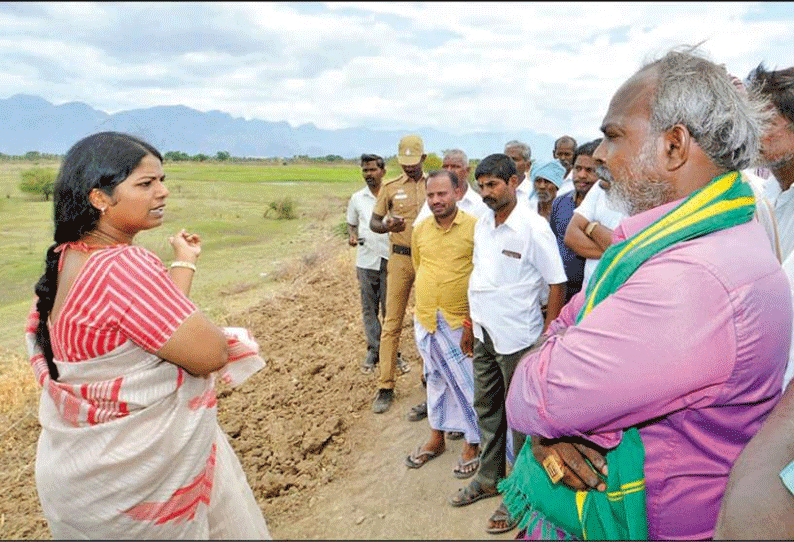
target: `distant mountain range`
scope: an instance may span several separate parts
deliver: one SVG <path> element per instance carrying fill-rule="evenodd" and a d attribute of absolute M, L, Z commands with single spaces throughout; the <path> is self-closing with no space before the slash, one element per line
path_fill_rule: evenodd
<path fill-rule="evenodd" d="M 125 132 L 142 137 L 164 153 L 170 151 L 182 151 L 192 155 L 202 153 L 213 156 L 219 151 L 226 151 L 236 157 L 290 157 L 300 155 L 316 156 L 337 155 L 347 158 L 354 158 L 365 152 L 389 156 L 396 154 L 398 140 L 409 131 L 376 131 L 364 127 L 325 131 L 309 123 L 294 128 L 286 122 L 271 122 L 259 120 L 246 120 L 217 110 L 203 112 L 181 105 L 155 107 L 123 111 L 112 114 L 97 110 L 82 102 L 70 102 L 57 106 L 38 96 L 17 94 L 7 99 L 0 99 L 0 152 L 11 155 L 22 155 L 29 151 L 57 154 L 63 154 L 79 139 L 92 133 L 109 130 Z M 506 141 L 518 138 L 531 146 L 533 159 L 550 160 L 554 138 L 527 130 L 519 133 L 492 132 L 455 135 L 429 128 L 412 131 L 423 138 L 426 151 L 440 154 L 443 149 L 461 148 L 472 158 L 481 158 L 493 152 L 501 152 Z"/>

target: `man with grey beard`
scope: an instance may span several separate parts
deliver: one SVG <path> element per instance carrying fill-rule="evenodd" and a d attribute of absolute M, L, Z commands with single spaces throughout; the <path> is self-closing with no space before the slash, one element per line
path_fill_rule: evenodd
<path fill-rule="evenodd" d="M 624 206 L 629 216 L 621 222 L 590 281 L 589 291 L 577 293 L 515 370 L 506 400 L 509 427 L 533 437 L 517 458 L 513 472 L 499 487 L 512 516 L 526 518 L 529 538 L 555 528 L 581 538 L 586 531 L 588 538 L 711 539 L 731 465 L 780 398 L 784 364 L 790 342 L 792 309 L 787 280 L 754 213 L 755 197 L 740 173 L 757 155 L 765 115 L 760 102 L 736 93 L 725 70 L 690 49 L 672 51 L 640 69 L 615 92 L 601 126 L 604 138 L 592 156 L 612 174 L 608 197 Z"/>
<path fill-rule="evenodd" d="M 627 215 L 621 207 L 617 207 L 609 199 L 606 192 L 611 184 L 611 176 L 608 171 L 603 165 L 599 165 L 596 170 L 596 176 L 600 179 L 591 188 L 580 205 L 574 210 L 573 215 L 566 229 L 563 242 L 577 254 L 586 259 L 581 290 L 586 291 L 589 280 L 605 250 L 612 244 L 613 231 Z"/>

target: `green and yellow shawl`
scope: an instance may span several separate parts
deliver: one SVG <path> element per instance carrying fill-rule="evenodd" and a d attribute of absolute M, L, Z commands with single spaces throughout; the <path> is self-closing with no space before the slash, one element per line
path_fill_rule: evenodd
<path fill-rule="evenodd" d="M 534 458 L 529 438 L 516 459 L 512 473 L 498 485 L 512 517 L 521 517 L 520 528 L 526 527 L 531 537 L 553 537 L 591 539 L 647 539 L 647 525 L 645 502 L 644 448 L 637 429 L 633 427 L 625 430 L 620 444 L 605 455 L 609 466 L 606 491 L 575 491 L 563 485 L 552 485 L 544 470 Z M 604 253 L 587 287 L 585 302 L 577 317 L 577 324 L 608 296 L 613 293 L 648 259 L 675 244 L 747 222 L 755 213 L 755 200 L 752 190 L 737 172 L 733 171 L 717 177 L 704 187 L 694 192 L 679 205 L 635 235 L 608 248 Z"/>

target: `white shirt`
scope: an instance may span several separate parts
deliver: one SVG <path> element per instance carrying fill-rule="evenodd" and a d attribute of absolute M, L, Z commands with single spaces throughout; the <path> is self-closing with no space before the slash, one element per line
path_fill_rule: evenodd
<path fill-rule="evenodd" d="M 532 182 L 527 174 L 522 182 L 516 188 L 516 194 L 517 200 L 522 201 L 525 203 L 529 203 L 534 194 L 534 187 Z M 530 206 L 530 208 L 537 209 L 537 201 L 536 196 L 535 201 L 534 207 Z"/>
<path fill-rule="evenodd" d="M 567 174 L 557 192 L 557 197 L 561 196 L 575 189 L 573 178 L 573 168 L 571 171 Z"/>
<path fill-rule="evenodd" d="M 596 221 L 608 228 L 614 230 L 628 214 L 614 207 L 608 198 L 606 193 L 597 181 L 592 186 L 581 203 L 574 211 L 582 216 L 589 221 Z M 587 285 L 590 277 L 597 266 L 601 258 L 593 259 L 587 258 L 585 264 L 582 290 L 586 291 Z"/>
<path fill-rule="evenodd" d="M 457 207 L 476 218 L 478 218 L 490 210 L 486 204 L 482 200 L 481 196 L 469 186 L 461 199 L 457 201 Z M 425 200 L 414 222 L 414 227 L 422 220 L 432 214 L 426 200 Z"/>
<path fill-rule="evenodd" d="M 573 182 L 573 171 L 572 169 L 564 179 L 562 184 L 558 189 L 555 197 L 558 197 L 574 190 L 575 186 Z M 534 183 L 528 195 L 528 200 L 530 203 L 530 208 L 537 210 L 537 206 L 538 200 L 536 191 L 534 189 Z M 528 176 L 526 180 L 530 180 Z"/>
<path fill-rule="evenodd" d="M 490 336 L 497 352 L 504 355 L 513 353 L 534 343 L 543 330 L 543 319 L 538 298 L 544 281 L 549 284 L 561 284 L 567 280 L 554 235 L 547 221 L 529 208 L 526 203 L 518 202 L 504 223 L 496 227 L 493 212 L 486 213 L 478 219 L 474 232 L 473 267 L 468 290 L 469 304 L 475 338 L 483 341 L 483 327 Z"/>
<path fill-rule="evenodd" d="M 781 192 L 779 184 L 772 173 L 766 182 L 766 195 L 769 201 L 773 202 L 774 210 L 774 214 L 776 219 L 782 259 L 785 260 L 794 250 L 794 185 L 785 191 Z"/>
<path fill-rule="evenodd" d="M 765 180 L 754 173 L 750 170 L 743 170 L 741 173 L 744 180 L 749 184 L 753 191 L 756 199 L 756 209 L 755 216 L 764 227 L 772 249 L 778 260 L 782 262 L 784 259 L 780 246 L 780 233 L 778 230 L 778 225 L 773 206 L 765 194 Z"/>
<path fill-rule="evenodd" d="M 783 391 L 794 376 L 794 327 L 792 327 L 792 344 L 789 351 L 789 355 L 783 381 Z M 792 300 L 794 304 L 794 255 L 791 255 L 783 261 L 782 267 L 787 276 L 791 290 Z"/>
<path fill-rule="evenodd" d="M 347 223 L 358 228 L 358 237 L 365 241 L 357 246 L 356 266 L 363 269 L 380 270 L 381 258 L 388 259 L 390 250 L 388 235 L 375 233 L 370 229 L 369 225 L 376 199 L 369 188 L 365 186 L 351 196 L 347 210 Z"/>

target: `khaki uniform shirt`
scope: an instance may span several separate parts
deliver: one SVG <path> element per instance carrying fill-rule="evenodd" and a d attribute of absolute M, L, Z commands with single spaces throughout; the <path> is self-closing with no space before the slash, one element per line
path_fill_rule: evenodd
<path fill-rule="evenodd" d="M 459 328 L 469 313 L 467 294 L 469 280 L 473 267 L 474 230 L 477 219 L 459 209 L 450 227 L 446 230 L 439 226 L 434 217 L 430 216 L 419 222 L 413 230 L 412 259 L 416 272 L 415 285 L 416 298 L 415 315 L 421 325 L 429 331 L 435 332 L 437 323 L 436 314 L 439 309 L 452 330 Z"/>
<path fill-rule="evenodd" d="M 424 173 L 420 181 L 413 181 L 404 173 L 398 177 L 385 182 L 381 187 L 372 213 L 384 217 L 390 213 L 405 219 L 406 229 L 401 232 L 389 232 L 391 244 L 411 247 L 411 237 L 413 229 L 413 223 L 426 199 L 426 177 Z"/>

